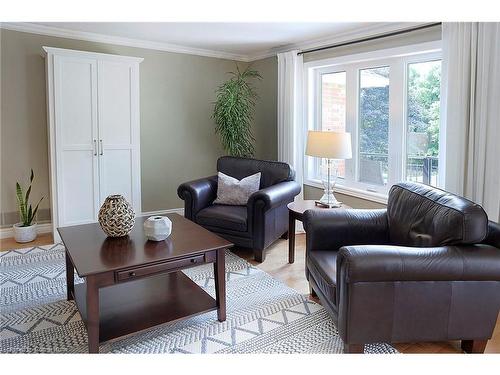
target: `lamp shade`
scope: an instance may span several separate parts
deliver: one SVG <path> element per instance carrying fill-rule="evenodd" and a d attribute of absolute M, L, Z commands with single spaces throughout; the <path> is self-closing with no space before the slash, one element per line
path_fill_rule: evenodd
<path fill-rule="evenodd" d="M 344 133 L 325 131 L 309 131 L 308 136 L 306 150 L 306 155 L 330 159 L 348 159 L 352 158 L 351 139 L 350 133 Z"/>

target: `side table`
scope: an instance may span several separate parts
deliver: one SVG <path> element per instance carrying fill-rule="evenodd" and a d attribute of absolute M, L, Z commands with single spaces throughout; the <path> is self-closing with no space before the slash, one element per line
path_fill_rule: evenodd
<path fill-rule="evenodd" d="M 336 208 L 327 208 L 316 205 L 314 200 L 298 200 L 293 202 L 292 202 L 287 205 L 289 213 L 289 229 L 288 233 L 289 249 L 289 263 L 294 263 L 295 257 L 295 231 L 296 220 L 303 222 L 303 215 L 305 211 L 310 209 L 327 210 L 340 210 L 353 208 L 349 206 L 344 204 L 340 207 Z"/>

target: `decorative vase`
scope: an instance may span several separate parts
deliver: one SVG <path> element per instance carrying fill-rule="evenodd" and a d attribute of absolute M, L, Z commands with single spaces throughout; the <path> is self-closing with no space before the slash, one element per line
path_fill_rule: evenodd
<path fill-rule="evenodd" d="M 14 237 L 17 243 L 25 243 L 33 241 L 37 236 L 37 225 L 36 223 L 29 226 L 21 226 L 24 224 L 20 223 L 18 223 L 13 225 Z"/>
<path fill-rule="evenodd" d="M 172 224 L 171 220 L 167 217 L 163 216 L 152 216 L 147 219 L 144 223 L 144 228 L 145 234 L 148 240 L 155 241 L 162 241 L 166 239 L 171 233 L 172 228 Z"/>
<path fill-rule="evenodd" d="M 105 200 L 99 211 L 98 220 L 101 227 L 106 234 L 110 237 L 120 237 L 128 235 L 133 228 L 135 221 L 135 213 L 130 203 L 121 195 L 110 195 Z"/>

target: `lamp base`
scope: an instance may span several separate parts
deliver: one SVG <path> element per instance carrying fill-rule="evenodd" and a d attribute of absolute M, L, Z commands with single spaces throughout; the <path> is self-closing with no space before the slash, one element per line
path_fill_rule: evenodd
<path fill-rule="evenodd" d="M 341 202 L 337 201 L 333 193 L 335 184 L 337 179 L 337 166 L 335 162 L 331 159 L 327 159 L 327 174 L 326 179 L 323 179 L 324 193 L 320 200 L 315 202 L 318 206 L 329 208 L 337 208 L 342 206 Z"/>
<path fill-rule="evenodd" d="M 321 198 L 319 201 L 315 201 L 315 204 L 322 207 L 329 208 L 336 208 L 341 207 L 342 203 L 342 202 L 337 201 L 335 197 L 332 193 L 329 194 L 325 193 Z"/>

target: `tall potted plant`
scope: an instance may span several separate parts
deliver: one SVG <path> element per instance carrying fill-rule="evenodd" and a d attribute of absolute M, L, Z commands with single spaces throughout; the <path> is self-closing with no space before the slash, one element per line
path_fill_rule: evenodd
<path fill-rule="evenodd" d="M 217 98 L 214 107 L 213 116 L 216 126 L 216 131 L 220 136 L 223 148 L 230 156 L 249 157 L 254 155 L 254 139 L 251 128 L 256 101 L 258 98 L 255 88 L 252 83 L 252 80 L 259 80 L 262 78 L 258 71 L 254 70 L 249 67 L 242 71 L 236 65 L 236 71 L 229 73 L 233 76 L 216 90 Z"/>
<path fill-rule="evenodd" d="M 43 198 L 43 197 L 39 200 L 34 209 L 29 202 L 29 200 L 32 188 L 32 183 L 34 179 L 34 173 L 31 168 L 30 182 L 25 194 L 19 182 L 16 182 L 16 193 L 20 215 L 21 221 L 13 226 L 15 240 L 20 243 L 30 242 L 34 240 L 37 235 L 36 224 L 35 220 L 39 205 Z"/>

